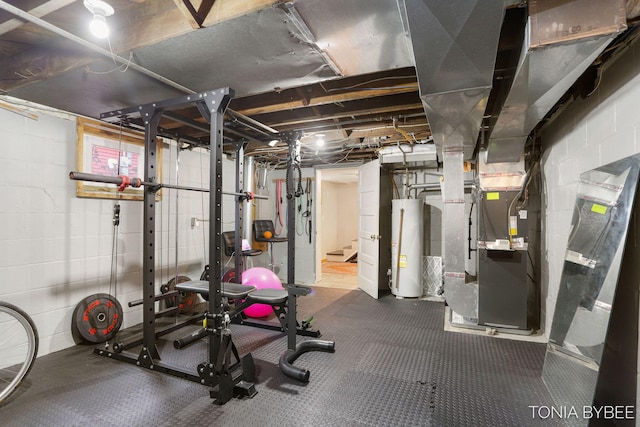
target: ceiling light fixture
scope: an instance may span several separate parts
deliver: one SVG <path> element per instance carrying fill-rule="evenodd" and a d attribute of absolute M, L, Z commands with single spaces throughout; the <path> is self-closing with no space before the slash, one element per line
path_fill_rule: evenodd
<path fill-rule="evenodd" d="M 84 0 L 83 3 L 86 8 L 93 14 L 93 19 L 90 24 L 89 27 L 93 35 L 99 38 L 107 38 L 109 35 L 109 29 L 105 18 L 114 14 L 114 8 L 107 3 L 101 0 Z"/>
<path fill-rule="evenodd" d="M 325 135 L 320 133 L 315 135 L 316 139 L 316 144 L 319 148 L 320 147 L 324 146 L 326 141 L 324 140 Z"/>

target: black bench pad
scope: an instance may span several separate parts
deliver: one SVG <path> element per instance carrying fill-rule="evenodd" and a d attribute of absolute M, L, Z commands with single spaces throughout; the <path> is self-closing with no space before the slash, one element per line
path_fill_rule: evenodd
<path fill-rule="evenodd" d="M 256 287 L 228 282 L 221 282 L 221 296 L 231 298 L 245 298 L 250 293 L 256 291 Z M 193 292 L 200 293 L 204 295 L 209 295 L 209 282 L 204 280 L 194 280 L 180 283 L 176 285 L 176 289 L 180 291 Z"/>
<path fill-rule="evenodd" d="M 260 289 L 250 293 L 247 297 L 247 301 L 254 303 L 269 304 L 279 304 L 283 303 L 287 300 L 288 296 L 288 292 L 283 289 L 278 289 L 267 288 L 263 289 Z"/>
<path fill-rule="evenodd" d="M 221 282 L 221 296 L 231 298 L 245 298 L 252 303 L 273 304 L 280 304 L 286 302 L 289 293 L 283 289 L 275 289 L 267 288 L 258 290 L 253 286 L 239 284 L 227 282 Z M 180 283 L 176 285 L 176 289 L 180 291 L 199 293 L 205 295 L 209 295 L 209 282 L 202 280 L 194 280 Z"/>

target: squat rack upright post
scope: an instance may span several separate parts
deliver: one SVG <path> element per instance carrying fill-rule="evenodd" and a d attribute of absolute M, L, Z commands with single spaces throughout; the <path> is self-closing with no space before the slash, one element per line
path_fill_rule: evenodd
<path fill-rule="evenodd" d="M 123 352 L 114 346 L 113 351 L 106 349 L 96 349 L 95 353 L 200 383 L 211 387 L 210 395 L 219 404 L 224 404 L 236 395 L 254 396 L 256 392 L 252 382 L 255 370 L 251 354 L 247 354 L 235 363 L 230 363 L 234 346 L 229 331 L 229 317 L 223 306 L 221 293 L 222 217 L 222 169 L 223 121 L 224 113 L 234 93 L 231 88 L 223 88 L 101 114 L 101 119 L 108 122 L 119 122 L 126 121 L 145 126 L 145 174 L 144 183 L 137 180 L 135 186 L 144 186 L 143 257 L 143 310 L 142 349 L 137 357 Z M 155 209 L 157 191 L 164 187 L 186 190 L 205 191 L 190 187 L 164 185 L 158 181 L 157 171 L 158 125 L 166 109 L 182 107 L 193 104 L 210 126 L 210 162 L 209 211 L 210 219 L 209 242 L 209 309 L 207 315 L 207 333 L 210 337 L 207 360 L 199 364 L 195 370 L 172 366 L 161 362 L 155 339 L 167 332 L 156 330 L 155 320 L 157 316 L 154 304 L 161 298 L 155 295 Z M 71 172 L 70 178 L 80 180 L 84 179 L 97 180 L 101 177 Z M 119 177 L 124 182 L 129 185 L 129 177 Z M 120 349 L 131 348 L 123 345 Z"/>
<path fill-rule="evenodd" d="M 300 169 L 301 160 L 300 155 L 300 138 L 303 132 L 295 131 L 293 132 L 284 132 L 282 135 L 287 143 L 288 149 L 286 181 L 287 213 L 288 220 L 287 227 L 287 289 L 288 293 L 287 310 L 287 349 L 281 356 L 279 360 L 279 367 L 285 375 L 303 382 L 308 382 L 310 377 L 310 370 L 292 365 L 302 353 L 313 351 L 335 352 L 335 342 L 316 339 L 305 340 L 297 343 L 296 331 L 297 325 L 297 297 L 308 295 L 312 290 L 308 287 L 295 284 L 295 240 L 296 236 L 295 227 L 295 198 L 301 196 L 295 189 L 295 171 Z"/>

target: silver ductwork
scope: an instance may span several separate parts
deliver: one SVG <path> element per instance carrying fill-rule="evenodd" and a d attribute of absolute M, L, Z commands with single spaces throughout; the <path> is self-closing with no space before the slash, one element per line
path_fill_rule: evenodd
<path fill-rule="evenodd" d="M 445 296 L 453 311 L 466 317 L 477 318 L 477 285 L 465 283 L 465 214 L 463 161 L 472 157 L 491 87 L 500 31 L 504 13 L 504 0 L 405 0 L 399 2 L 399 10 L 407 15 L 403 18 L 408 27 L 413 49 L 420 94 L 436 145 L 443 161 L 444 177 L 444 214 L 447 219 L 444 229 L 444 260 Z"/>
<path fill-rule="evenodd" d="M 411 38 L 420 93 L 436 145 L 441 150 L 446 146 L 460 145 L 464 147 L 465 159 L 469 159 L 474 150 L 482 118 L 491 88 L 500 30 L 504 13 L 504 0 L 457 0 L 444 2 L 436 0 L 405 0 L 400 6 L 401 12 L 406 13 L 405 21 Z"/>
<path fill-rule="evenodd" d="M 516 162 L 521 158 L 528 135 L 618 33 L 626 29 L 625 0 L 613 0 L 604 2 L 600 0 L 529 0 L 529 17 L 526 28 L 524 45 L 517 68 L 513 84 L 489 139 L 485 159 L 487 163 Z"/>
<path fill-rule="evenodd" d="M 434 168 L 438 167 L 436 149 L 433 144 L 405 144 L 403 145 L 391 146 L 380 149 L 378 153 L 381 165 L 386 165 L 390 167 L 407 168 Z"/>

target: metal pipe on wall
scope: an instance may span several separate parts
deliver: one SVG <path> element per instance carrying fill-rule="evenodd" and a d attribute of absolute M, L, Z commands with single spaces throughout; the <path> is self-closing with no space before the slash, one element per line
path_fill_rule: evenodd
<path fill-rule="evenodd" d="M 242 239 L 245 239 L 251 243 L 252 238 L 253 210 L 253 200 L 246 200 L 242 202 L 244 204 L 243 215 Z M 244 163 L 244 187 L 243 191 L 248 192 L 255 193 L 255 161 L 253 156 L 246 156 Z"/>
<path fill-rule="evenodd" d="M 413 184 L 409 185 L 409 189 L 412 190 L 417 189 L 434 190 L 438 190 L 442 189 L 440 183 L 422 183 L 420 184 Z M 471 188 L 475 185 L 475 181 L 471 180 L 465 180 L 464 183 L 464 189 Z"/>

